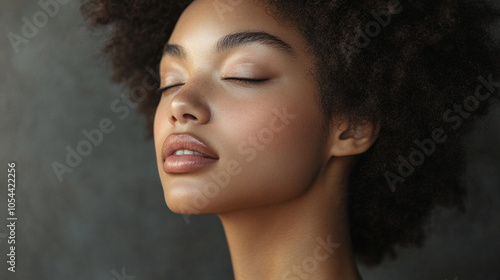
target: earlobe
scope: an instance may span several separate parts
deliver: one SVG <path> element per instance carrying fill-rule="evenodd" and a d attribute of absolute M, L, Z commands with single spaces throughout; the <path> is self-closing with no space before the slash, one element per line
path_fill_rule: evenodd
<path fill-rule="evenodd" d="M 380 130 L 380 124 L 364 123 L 354 125 L 348 122 L 340 122 L 342 123 L 333 124 L 330 129 L 329 142 L 328 141 L 329 155 L 331 157 L 337 157 L 355 155 L 361 154 L 365 152 L 373 145 L 377 138 Z"/>

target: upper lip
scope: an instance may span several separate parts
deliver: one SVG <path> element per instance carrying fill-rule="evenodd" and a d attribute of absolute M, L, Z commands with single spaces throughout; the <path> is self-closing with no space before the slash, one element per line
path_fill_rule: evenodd
<path fill-rule="evenodd" d="M 218 155 L 201 140 L 194 136 L 190 134 L 170 134 L 166 139 L 163 144 L 162 155 L 163 160 L 172 155 L 179 150 L 188 150 L 200 153 L 204 155 L 209 158 L 218 159 Z"/>

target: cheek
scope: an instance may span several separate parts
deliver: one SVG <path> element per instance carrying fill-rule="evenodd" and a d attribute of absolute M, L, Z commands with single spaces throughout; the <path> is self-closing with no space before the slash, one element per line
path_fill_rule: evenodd
<path fill-rule="evenodd" d="M 238 175 L 231 178 L 230 188 L 225 191 L 226 197 L 216 202 L 226 209 L 257 207 L 288 200 L 299 195 L 310 185 L 316 176 L 322 164 L 324 140 L 320 112 L 318 106 L 312 98 L 291 99 L 271 100 L 252 104 L 252 106 L 242 105 L 231 120 L 222 135 L 226 135 L 224 153 L 227 158 L 237 162 L 241 171 Z"/>
<path fill-rule="evenodd" d="M 160 102 L 157 109 L 155 114 L 153 126 L 154 138 L 155 151 L 157 163 L 158 170 L 160 178 L 163 183 L 165 175 L 163 169 L 163 162 L 161 154 L 163 145 L 163 141 L 165 140 L 168 135 L 168 127 L 170 124 L 168 120 L 168 110 L 163 106 L 164 102 Z"/>

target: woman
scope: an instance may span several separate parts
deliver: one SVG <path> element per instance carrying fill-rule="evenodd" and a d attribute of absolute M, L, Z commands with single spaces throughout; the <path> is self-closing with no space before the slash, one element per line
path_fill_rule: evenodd
<path fill-rule="evenodd" d="M 459 180 L 464 168 L 463 136 L 471 126 L 471 121 L 487 112 L 500 85 L 495 79 L 498 47 L 487 31 L 500 14 L 489 3 L 478 1 L 308 1 L 251 0 L 247 1 L 198 0 L 194 1 L 95 1 L 84 3 L 82 12 L 96 24 L 114 24 L 115 30 L 106 50 L 112 57 L 116 81 L 127 81 L 153 127 L 158 167 L 167 205 L 172 211 L 183 214 L 215 213 L 220 217 L 227 237 L 236 279 L 361 279 L 354 258 L 369 264 L 379 263 L 386 255 L 394 256 L 394 246 L 421 245 L 424 238 L 424 222 L 436 206 L 463 208 L 465 189 Z M 159 68 L 159 91 L 143 85 L 153 68 Z M 147 95 L 138 96 L 146 88 Z"/>

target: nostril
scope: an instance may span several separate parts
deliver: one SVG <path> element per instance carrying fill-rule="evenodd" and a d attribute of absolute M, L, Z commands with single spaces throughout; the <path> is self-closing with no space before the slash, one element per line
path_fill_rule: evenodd
<path fill-rule="evenodd" d="M 183 118 L 189 120 L 196 120 L 198 119 L 194 116 L 190 114 L 183 114 Z"/>

